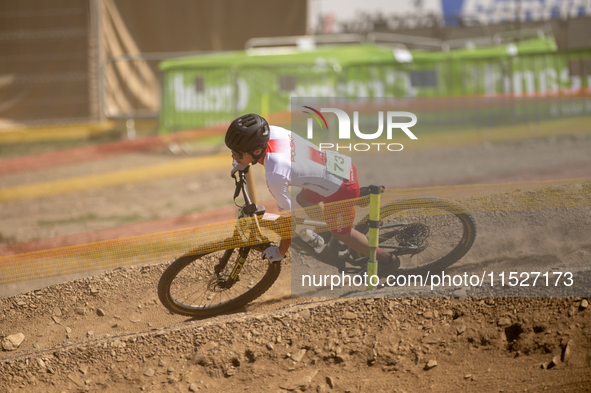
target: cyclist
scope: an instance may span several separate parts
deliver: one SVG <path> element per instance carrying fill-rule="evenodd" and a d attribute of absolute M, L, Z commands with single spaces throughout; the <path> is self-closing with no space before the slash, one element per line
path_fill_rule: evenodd
<path fill-rule="evenodd" d="M 267 186 L 277 203 L 280 211 L 292 211 L 292 203 L 289 191 L 290 186 L 301 187 L 302 191 L 295 199 L 305 209 L 324 201 L 324 217 L 335 238 L 359 253 L 368 256 L 369 250 L 367 237 L 352 227 L 355 216 L 355 198 L 359 198 L 359 186 L 355 167 L 351 164 L 340 176 L 330 172 L 326 166 L 326 153 L 322 152 L 316 145 L 284 128 L 269 125 L 265 119 L 255 114 L 248 114 L 235 119 L 228 128 L 225 137 L 225 143 L 232 152 L 233 162 L 232 176 L 237 170 L 244 169 L 247 165 L 260 163 L 265 167 Z M 284 258 L 291 244 L 291 238 L 281 239 L 279 246 L 271 246 L 264 251 L 264 255 L 272 262 L 280 261 Z M 390 254 L 377 248 L 377 260 L 382 263 L 391 263 L 393 259 Z M 347 201 L 336 205 L 332 202 Z"/>

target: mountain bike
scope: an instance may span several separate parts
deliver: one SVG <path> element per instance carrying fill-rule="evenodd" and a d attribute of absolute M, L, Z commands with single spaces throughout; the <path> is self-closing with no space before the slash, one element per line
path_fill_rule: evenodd
<path fill-rule="evenodd" d="M 262 258 L 262 252 L 273 243 L 266 234 L 273 232 L 281 236 L 280 216 L 266 213 L 265 208 L 252 202 L 246 189 L 246 178 L 249 167 L 234 174 L 235 187 L 234 200 L 242 193 L 245 204 L 239 207 L 237 223 L 232 236 L 214 245 L 203 245 L 174 260 L 159 279 L 158 294 L 163 305 L 173 313 L 202 318 L 229 312 L 245 305 L 265 293 L 277 279 L 281 271 L 281 262 L 270 263 Z M 380 207 L 379 234 L 379 247 L 387 251 L 401 263 L 396 274 L 424 274 L 428 271 L 435 273 L 455 263 L 467 253 L 474 243 L 476 234 L 476 223 L 471 213 L 459 203 L 441 198 L 412 198 L 388 203 Z M 335 260 L 343 264 L 361 266 L 368 261 L 368 257 L 359 254 L 331 238 L 331 233 L 324 221 L 294 216 L 291 220 L 292 233 L 299 233 L 304 229 L 315 229 L 326 245 L 320 252 L 316 244 L 310 244 L 296 236 L 292 236 L 292 251 L 303 252 L 322 262 L 334 264 Z M 370 187 L 362 187 L 355 206 L 368 207 L 370 198 Z M 371 225 L 369 215 L 362 218 L 354 228 L 367 235 Z"/>

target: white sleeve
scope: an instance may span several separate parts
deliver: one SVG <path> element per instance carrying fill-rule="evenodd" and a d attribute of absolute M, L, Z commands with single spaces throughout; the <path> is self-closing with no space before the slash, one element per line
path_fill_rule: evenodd
<path fill-rule="evenodd" d="M 277 203 L 279 211 L 287 211 L 292 210 L 292 206 L 291 197 L 289 190 L 289 183 L 288 179 L 284 176 L 275 173 L 271 173 L 266 175 L 267 185 L 270 192 L 275 199 Z"/>

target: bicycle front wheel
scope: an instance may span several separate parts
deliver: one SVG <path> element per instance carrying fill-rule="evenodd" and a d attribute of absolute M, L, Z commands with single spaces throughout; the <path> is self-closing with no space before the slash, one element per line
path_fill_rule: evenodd
<path fill-rule="evenodd" d="M 219 278 L 225 279 L 229 277 L 238 257 L 238 250 L 227 250 L 231 255 L 224 269 L 220 272 L 221 276 L 216 275 L 215 268 L 226 251 L 203 254 L 192 252 L 184 255 L 175 260 L 166 270 L 159 281 L 158 292 L 160 300 L 165 307 L 174 313 L 201 318 L 213 316 L 231 311 L 243 306 L 259 297 L 269 289 L 280 275 L 281 263 L 270 263 L 266 260 L 262 260 L 259 252 L 251 251 L 240 272 L 238 281 L 230 288 L 224 288 L 219 285 Z"/>
<path fill-rule="evenodd" d="M 439 272 L 455 263 L 465 255 L 473 245 L 476 235 L 476 223 L 473 216 L 460 204 L 453 201 L 441 198 L 415 198 L 406 200 L 397 201 L 382 207 L 380 213 L 379 243 L 381 248 L 398 257 L 400 261 L 399 273 L 406 274 L 422 274 Z M 368 232 L 367 224 L 363 224 L 361 228 L 364 233 Z"/>

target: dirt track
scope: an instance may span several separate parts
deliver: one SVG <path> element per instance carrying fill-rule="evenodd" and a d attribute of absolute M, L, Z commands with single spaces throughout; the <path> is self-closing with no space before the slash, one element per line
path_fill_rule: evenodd
<path fill-rule="evenodd" d="M 193 383 L 198 390 L 221 391 L 278 391 L 297 390 L 341 392 L 443 390 L 496 391 L 585 391 L 591 388 L 588 370 L 591 365 L 591 310 L 578 298 L 527 299 L 401 298 L 335 300 L 290 298 L 289 261 L 278 283 L 243 313 L 194 322 L 167 313 L 157 300 L 155 285 L 166 264 L 126 268 L 0 300 L 0 336 L 23 333 L 26 339 L 17 350 L 0 354 L 2 390 L 58 392 L 72 390 L 134 391 L 187 391 Z M 3 203 L 0 230 L 4 244 L 61 236 L 229 206 L 233 187 L 225 168 L 205 175 L 180 177 L 107 189 L 88 190 L 54 197 Z M 458 183 L 458 178 L 479 183 L 556 178 L 587 175 L 591 137 L 578 137 L 416 152 L 381 159 L 391 177 L 374 176 L 371 171 L 359 173 L 362 185 L 380 181 L 389 185 Z M 489 268 L 562 269 L 591 263 L 591 210 L 583 207 L 514 213 L 494 212 L 477 216 L 479 233 L 476 245 L 455 268 L 482 266 Z M 2 176 L 3 185 L 22 184 L 180 159 L 162 152 L 134 154 L 53 169 Z M 564 362 L 559 359 L 568 342 L 570 354 Z M 556 357 L 556 366 L 544 370 L 541 366 Z M 358 168 L 364 167 L 364 157 L 354 157 Z M 257 176 L 258 190 L 265 190 L 261 177 Z M 426 371 L 429 360 L 435 360 L 438 365 Z M 270 199 L 261 191 L 259 199 Z"/>

